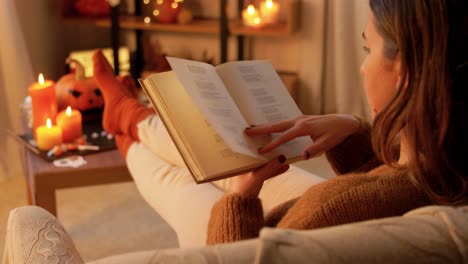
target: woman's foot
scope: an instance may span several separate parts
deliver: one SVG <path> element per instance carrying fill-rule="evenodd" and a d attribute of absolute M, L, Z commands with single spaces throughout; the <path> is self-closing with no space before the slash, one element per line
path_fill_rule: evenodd
<path fill-rule="evenodd" d="M 139 140 L 137 126 L 142 120 L 155 113 L 153 109 L 147 107 L 142 104 L 135 98 L 135 94 L 131 91 L 136 89 L 135 88 L 132 80 L 120 77 L 121 81 L 115 77 L 111 66 L 100 50 L 97 50 L 94 54 L 93 58 L 94 70 L 94 76 L 103 95 L 104 99 L 103 128 L 108 132 L 117 135 L 125 134 L 136 140 Z"/>

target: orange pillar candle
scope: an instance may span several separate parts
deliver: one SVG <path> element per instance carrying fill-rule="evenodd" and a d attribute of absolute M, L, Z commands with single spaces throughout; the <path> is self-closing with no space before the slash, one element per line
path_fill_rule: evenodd
<path fill-rule="evenodd" d="M 78 138 L 82 135 L 82 116 L 79 110 L 72 110 L 69 105 L 66 110 L 59 113 L 56 120 L 57 124 L 62 130 L 62 136 L 63 142 L 71 142 Z"/>
<path fill-rule="evenodd" d="M 31 98 L 33 118 L 33 127 L 34 137 L 37 139 L 36 131 L 38 127 L 46 123 L 47 119 L 55 120 L 57 112 L 57 105 L 55 89 L 55 83 L 50 80 L 45 80 L 41 73 L 38 78 L 38 82 L 33 83 L 29 88 L 29 94 Z"/>
<path fill-rule="evenodd" d="M 60 127 L 56 126 L 52 126 L 52 123 L 50 118 L 46 120 L 46 125 L 39 126 L 36 130 L 36 141 L 37 145 L 40 150 L 49 150 L 53 148 L 55 146 L 62 144 L 62 132 Z"/>

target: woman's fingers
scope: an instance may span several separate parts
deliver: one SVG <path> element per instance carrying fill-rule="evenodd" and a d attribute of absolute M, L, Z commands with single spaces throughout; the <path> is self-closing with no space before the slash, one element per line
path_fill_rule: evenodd
<path fill-rule="evenodd" d="M 240 175 L 234 179 L 234 183 L 232 191 L 246 197 L 257 197 L 263 185 L 263 182 L 284 172 L 289 168 L 289 164 L 285 164 L 286 160 L 285 156 L 281 155 L 262 166 L 256 169 L 252 172 L 247 174 Z"/>
<path fill-rule="evenodd" d="M 267 144 L 258 150 L 259 154 L 264 154 L 269 152 L 273 150 L 281 145 L 290 141 L 298 137 L 303 136 L 309 135 L 309 131 L 303 128 L 302 129 L 298 127 L 294 127 L 290 129 L 281 134 L 275 138 Z"/>
<path fill-rule="evenodd" d="M 285 168 L 281 168 L 284 167 L 286 161 L 286 157 L 283 155 L 281 155 L 276 158 L 268 162 L 268 163 L 261 167 L 253 171 L 253 174 L 262 182 L 267 179 L 271 178 L 279 174 Z"/>
<path fill-rule="evenodd" d="M 284 173 L 285 172 L 290 168 L 289 164 L 285 164 L 281 166 L 276 172 L 277 173 L 275 173 L 266 179 L 264 180 L 267 180 L 274 177 Z"/>
<path fill-rule="evenodd" d="M 245 133 L 250 136 L 264 135 L 267 134 L 282 132 L 294 126 L 295 121 L 296 120 L 292 119 L 291 120 L 287 120 L 274 123 L 270 124 L 261 125 L 257 126 L 249 127 L 245 129 Z"/>
<path fill-rule="evenodd" d="M 326 147 L 323 140 L 318 140 L 307 146 L 304 150 L 302 156 L 304 160 L 319 156 L 325 151 Z"/>

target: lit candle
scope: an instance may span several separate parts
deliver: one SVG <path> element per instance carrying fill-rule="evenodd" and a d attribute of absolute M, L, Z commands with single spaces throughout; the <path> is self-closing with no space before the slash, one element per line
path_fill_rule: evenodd
<path fill-rule="evenodd" d="M 40 150 L 49 150 L 53 148 L 55 146 L 62 144 L 62 132 L 60 127 L 56 126 L 52 126 L 51 118 L 47 118 L 46 125 L 39 126 L 36 130 L 36 141 L 37 145 Z"/>
<path fill-rule="evenodd" d="M 263 26 L 262 20 L 260 17 L 258 12 L 253 5 L 249 5 L 244 11 L 243 9 L 242 16 L 244 25 L 252 27 L 259 27 Z"/>
<path fill-rule="evenodd" d="M 45 124 L 48 118 L 55 120 L 57 112 L 57 105 L 55 89 L 55 83 L 50 80 L 44 80 L 42 73 L 38 76 L 38 81 L 29 86 L 28 92 L 31 98 L 33 118 L 33 128 L 34 136 L 37 140 L 36 129 L 41 125 Z"/>
<path fill-rule="evenodd" d="M 275 2 L 272 0 L 266 0 L 266 1 L 260 3 L 260 11 L 261 17 L 264 23 L 269 24 L 273 24 L 278 22 L 279 10 L 279 4 Z"/>
<path fill-rule="evenodd" d="M 69 105 L 66 110 L 59 113 L 56 120 L 57 124 L 62 130 L 62 136 L 63 142 L 71 142 L 78 138 L 82 135 L 82 116 L 79 110 L 72 110 Z"/>

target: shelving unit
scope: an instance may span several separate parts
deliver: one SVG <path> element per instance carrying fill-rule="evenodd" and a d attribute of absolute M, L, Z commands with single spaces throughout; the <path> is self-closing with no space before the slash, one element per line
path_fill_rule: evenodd
<path fill-rule="evenodd" d="M 118 29 L 164 32 L 189 33 L 192 34 L 206 34 L 219 35 L 220 39 L 220 46 L 227 45 L 227 40 L 230 36 L 239 37 L 289 37 L 295 33 L 299 28 L 300 8 L 301 0 L 287 0 L 285 6 L 286 18 L 285 22 L 267 26 L 263 28 L 257 29 L 249 27 L 243 25 L 240 16 L 242 10 L 244 6 L 243 0 L 238 0 L 239 12 L 239 18 L 227 21 L 226 8 L 227 0 L 220 0 L 220 15 L 219 19 L 206 18 L 208 19 L 200 18 L 196 19 L 187 25 L 171 24 L 145 23 L 144 18 L 141 14 L 141 0 L 135 0 L 135 15 L 118 15 Z M 99 27 L 112 27 L 112 20 L 107 17 L 99 18 L 90 18 L 77 16 L 73 9 L 73 0 L 58 0 L 61 6 L 61 14 L 64 21 L 72 23 L 85 23 L 92 24 Z M 221 47 L 221 58 L 225 58 L 228 51 Z M 239 46 L 243 45 L 243 39 L 239 39 Z M 221 59 L 221 63 L 227 60 Z M 226 24 L 224 27 L 223 22 Z"/>
<path fill-rule="evenodd" d="M 143 23 L 144 17 L 140 16 L 120 15 L 119 20 L 119 26 L 121 29 L 132 30 L 139 30 L 163 32 L 188 33 L 199 34 L 220 34 L 219 19 L 195 19 L 188 25 L 169 24 L 147 23 Z M 266 27 L 261 29 L 257 29 L 246 27 L 237 20 L 230 20 L 228 23 L 229 33 L 231 36 L 274 37 L 290 37 L 297 29 L 286 23 Z M 110 27 L 111 23 L 108 18 L 99 18 L 95 19 L 76 17 L 70 17 L 63 20 L 74 23 L 88 23 L 100 27 Z"/>
<path fill-rule="evenodd" d="M 286 17 L 285 22 L 267 26 L 259 29 L 248 27 L 243 25 L 241 19 L 241 13 L 244 8 L 244 0 L 236 0 L 238 3 L 238 19 L 228 20 L 226 12 L 227 0 L 220 0 L 219 18 L 215 19 L 209 18 L 197 18 L 187 25 L 171 24 L 145 23 L 142 15 L 142 0 L 135 0 L 135 11 L 134 15 L 120 15 L 118 7 L 113 7 L 111 13 L 110 17 L 94 18 L 90 18 L 78 16 L 74 11 L 73 6 L 74 0 L 57 0 L 60 5 L 61 15 L 64 22 L 90 24 L 99 27 L 106 27 L 111 28 L 112 40 L 112 45 L 114 52 L 114 62 L 116 74 L 119 72 L 118 65 L 118 49 L 120 45 L 119 40 L 120 30 L 133 30 L 136 34 L 136 41 L 135 68 L 133 72 L 134 77 L 139 77 L 143 65 L 142 36 L 145 31 L 216 35 L 219 37 L 220 49 L 220 59 L 222 63 L 227 61 L 228 43 L 228 38 L 233 37 L 237 37 L 237 59 L 240 60 L 244 59 L 244 48 L 245 38 L 262 37 L 283 38 L 292 36 L 300 27 L 300 20 L 301 0 L 287 0 L 284 6 Z M 293 80 L 293 75 L 287 74 L 286 78 L 292 83 L 297 83 L 297 80 Z"/>

